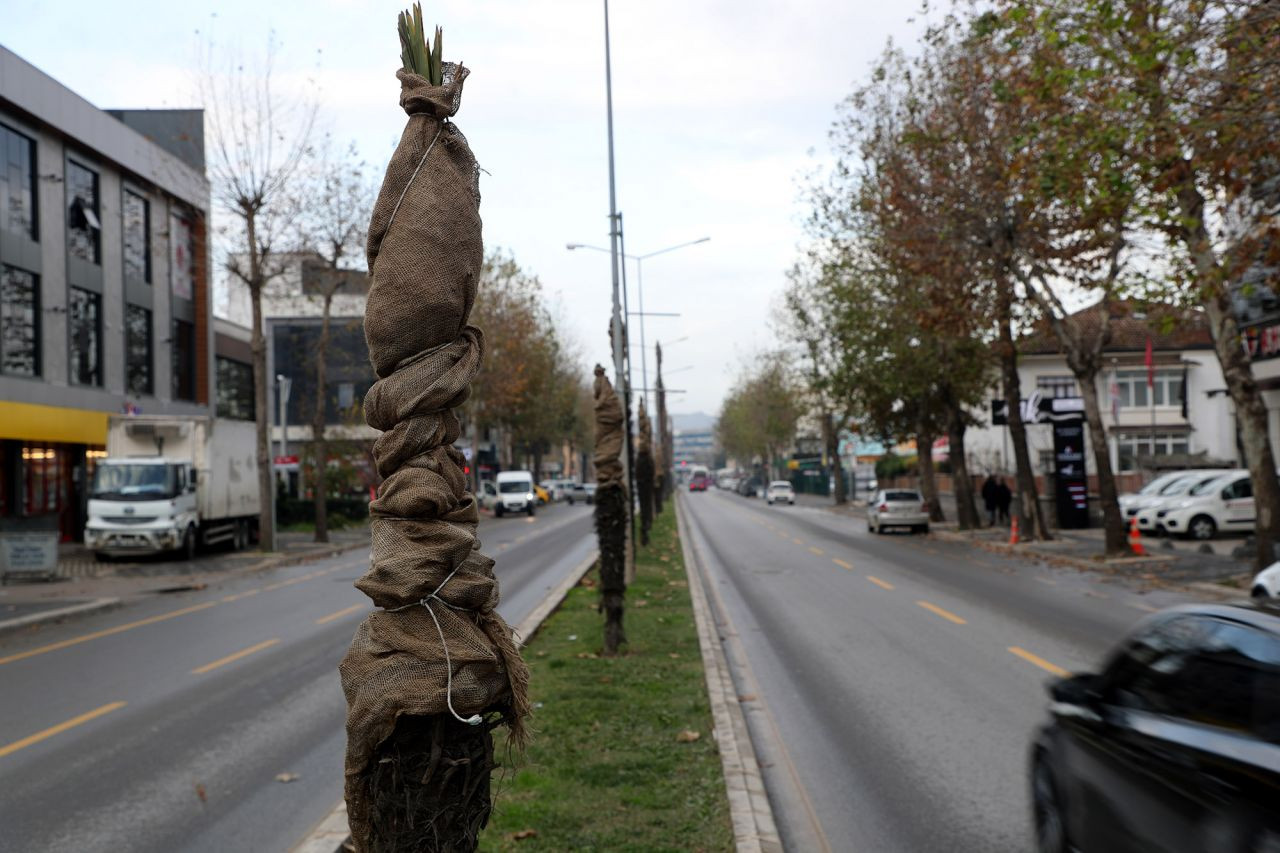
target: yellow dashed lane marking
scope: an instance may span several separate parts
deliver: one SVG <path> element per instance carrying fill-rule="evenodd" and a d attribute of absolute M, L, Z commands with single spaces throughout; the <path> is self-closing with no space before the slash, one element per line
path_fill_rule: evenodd
<path fill-rule="evenodd" d="M 836 558 L 833 558 L 833 562 L 837 565 L 847 570 L 851 570 L 854 568 L 852 564 L 844 560 Z"/>
<path fill-rule="evenodd" d="M 804 544 L 802 540 L 798 538 L 793 538 L 793 543 L 797 545 L 802 545 Z"/>
<path fill-rule="evenodd" d="M 315 620 L 315 624 L 325 624 L 357 611 L 365 609 L 367 605 L 357 604 Z"/>
<path fill-rule="evenodd" d="M 816 547 L 810 546 L 808 550 L 812 553 L 819 556 L 823 556 L 825 552 Z"/>
<path fill-rule="evenodd" d="M 93 640 L 109 636 L 149 624 L 153 624 L 213 607 L 217 602 L 204 603 L 106 629 L 0 658 L 1 665 L 65 648 Z"/>
<path fill-rule="evenodd" d="M 917 605 L 938 615 L 947 620 L 960 625 L 967 624 L 966 620 L 960 617 L 955 614 L 929 602 L 921 600 L 916 602 Z"/>
<path fill-rule="evenodd" d="M 1128 605 L 1143 612 L 1158 612 L 1158 608 L 1139 602 L 1131 603 Z"/>
<path fill-rule="evenodd" d="M 236 661 L 279 643 L 279 638 L 273 638 L 214 661 L 192 670 L 192 674 L 204 674 L 220 667 Z"/>
<path fill-rule="evenodd" d="M 1019 647 L 1008 647 L 1009 652 L 1031 663 L 1040 668 L 1057 676 L 1062 677 L 1069 675 L 1068 671 L 1038 656 Z"/>
<path fill-rule="evenodd" d="M 6 756 L 80 725 L 124 707 L 126 703 L 122 701 L 117 701 L 103 706 L 9 744 L 0 748 L 0 757 Z"/>
<path fill-rule="evenodd" d="M 895 586 L 874 576 L 867 576 L 868 580 L 886 590 L 893 590 Z"/>

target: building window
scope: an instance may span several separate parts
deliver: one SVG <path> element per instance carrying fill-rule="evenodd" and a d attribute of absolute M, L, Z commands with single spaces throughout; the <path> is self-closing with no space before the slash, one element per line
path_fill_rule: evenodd
<path fill-rule="evenodd" d="M 25 236 L 32 240 L 37 240 L 35 144 L 33 140 L 0 123 L 0 230 Z"/>
<path fill-rule="evenodd" d="M 38 278 L 32 273 L 6 265 L 0 268 L 0 373 L 22 376 L 35 376 L 39 374 L 39 318 Z"/>
<path fill-rule="evenodd" d="M 217 416 L 243 420 L 255 420 L 252 365 L 219 356 L 215 358 L 217 375 Z"/>
<path fill-rule="evenodd" d="M 70 368 L 71 381 L 75 384 L 97 386 L 102 385 L 101 356 L 101 297 L 97 294 L 78 288 L 70 288 L 70 305 L 68 313 L 71 363 Z"/>
<path fill-rule="evenodd" d="M 124 268 L 126 281 L 151 282 L 150 232 L 149 203 L 145 198 L 126 189 L 123 200 Z"/>
<path fill-rule="evenodd" d="M 195 401 L 195 337 L 193 324 L 180 320 L 173 320 L 171 340 L 173 397 L 179 400 Z"/>
<path fill-rule="evenodd" d="M 152 312 L 140 306 L 128 305 L 126 309 L 125 321 L 126 333 L 126 384 L 128 392 L 135 395 L 151 395 L 153 391 L 152 361 L 153 357 L 152 336 Z"/>
<path fill-rule="evenodd" d="M 1052 398 L 1079 397 L 1075 378 L 1071 376 L 1039 376 L 1036 380 L 1038 390 L 1043 397 Z"/>
<path fill-rule="evenodd" d="M 175 297 L 190 301 L 193 299 L 194 268 L 193 263 L 192 229 L 189 219 L 176 213 L 170 215 L 170 251 L 171 291 Z"/>
<path fill-rule="evenodd" d="M 1120 472 L 1139 470 L 1138 457 L 1163 456 L 1173 454 L 1187 454 L 1189 450 L 1189 438 L 1186 432 L 1158 432 L 1153 436 L 1151 432 L 1119 433 L 1117 440 Z"/>
<path fill-rule="evenodd" d="M 81 260 L 93 264 L 100 264 L 99 178 L 96 173 L 72 161 L 68 161 L 66 176 L 68 207 L 68 244 L 70 253 Z"/>
<path fill-rule="evenodd" d="M 1179 370 L 1159 370 L 1155 372 L 1153 386 L 1148 386 L 1148 372 L 1144 369 L 1139 370 L 1117 371 L 1115 379 L 1118 390 L 1119 408 L 1148 408 L 1153 405 L 1158 406 L 1181 406 L 1183 397 L 1183 372 Z"/>
<path fill-rule="evenodd" d="M 18 377 L 35 377 L 40 374 L 40 290 L 36 276 L 14 266 L 3 266 L 0 270 L 0 372 Z"/>

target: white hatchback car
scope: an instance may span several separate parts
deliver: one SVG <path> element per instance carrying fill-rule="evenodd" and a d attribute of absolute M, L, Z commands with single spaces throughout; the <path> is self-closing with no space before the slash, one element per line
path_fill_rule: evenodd
<path fill-rule="evenodd" d="M 1251 587 L 1251 596 L 1256 599 L 1280 599 L 1280 562 L 1276 562 L 1259 573 L 1253 580 Z"/>
<path fill-rule="evenodd" d="M 1156 524 L 1167 533 L 1202 540 L 1213 539 L 1219 531 L 1252 532 L 1255 526 L 1256 512 L 1250 477 L 1248 471 L 1235 471 L 1200 484 L 1189 491 L 1185 498 L 1170 503 L 1156 512 Z"/>
<path fill-rule="evenodd" d="M 929 514 L 928 507 L 919 491 L 902 489 L 877 490 L 868 505 L 868 530 L 873 533 L 883 533 L 887 527 L 907 527 L 913 532 L 929 533 Z"/>
<path fill-rule="evenodd" d="M 1133 517 L 1137 517 L 1139 530 L 1144 533 L 1157 533 L 1162 531 L 1158 523 L 1158 514 L 1160 510 L 1168 509 L 1189 497 L 1198 488 L 1225 475 L 1239 473 L 1238 469 L 1207 469 L 1199 471 L 1185 473 L 1177 479 L 1166 485 L 1155 495 L 1142 497 L 1132 503 L 1130 509 L 1126 511 L 1126 522 Z"/>
<path fill-rule="evenodd" d="M 795 492 L 790 482 L 783 480 L 778 480 L 770 483 L 766 491 L 766 499 L 769 506 L 776 502 L 781 503 L 785 502 L 790 505 L 795 505 Z"/>

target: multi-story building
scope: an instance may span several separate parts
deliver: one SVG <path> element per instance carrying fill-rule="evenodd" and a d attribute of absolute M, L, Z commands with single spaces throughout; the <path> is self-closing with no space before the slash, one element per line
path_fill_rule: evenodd
<path fill-rule="evenodd" d="M 63 540 L 80 537 L 86 491 L 95 459 L 103 454 L 108 416 L 114 413 L 212 414 L 216 397 L 208 248 L 210 189 L 204 170 L 203 117 L 201 110 L 101 110 L 5 48 L 0 47 L 0 458 L 0 516 L 57 515 Z"/>
<path fill-rule="evenodd" d="M 1094 388 L 1082 389 L 1069 368 L 1055 336 L 1047 330 L 1024 339 L 1019 346 L 1019 374 L 1024 400 L 1036 392 L 1041 398 L 1077 397 L 1090 392 L 1097 399 L 1107 431 L 1110 464 L 1117 474 L 1133 474 L 1122 484 L 1129 488 L 1158 468 L 1206 464 L 1243 465 L 1234 411 L 1202 312 L 1149 316 L 1122 302 L 1111 307 L 1110 341 L 1103 353 L 1105 366 Z M 990 411 L 976 416 L 988 424 L 968 430 L 965 448 L 971 471 L 1012 473 L 1014 466 L 1007 426 L 989 426 Z M 1041 476 L 1053 473 L 1053 437 L 1049 424 L 1032 424 L 1026 428 L 1032 467 Z M 1074 316 L 1086 328 L 1098 328 L 1101 308 L 1095 305 Z M 1086 469 L 1092 474 L 1097 470 L 1091 443 L 1085 443 Z M 1002 396 L 998 385 L 992 389 L 992 397 Z M 1147 344 L 1152 352 L 1148 367 Z"/>

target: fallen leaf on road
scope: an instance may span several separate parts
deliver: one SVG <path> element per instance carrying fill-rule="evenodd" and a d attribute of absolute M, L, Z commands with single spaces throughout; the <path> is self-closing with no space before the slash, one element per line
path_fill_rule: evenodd
<path fill-rule="evenodd" d="M 195 784 L 195 792 L 199 800 L 203 803 L 207 802 L 207 795 L 205 787 L 200 783 Z"/>
<path fill-rule="evenodd" d="M 755 701 L 757 697 L 753 694 L 745 694 L 737 697 L 740 702 L 744 702 Z"/>
<path fill-rule="evenodd" d="M 275 780 L 282 783 L 287 783 L 295 781 L 300 778 L 298 774 L 294 773 L 284 772 L 279 774 L 275 778 Z"/>
<path fill-rule="evenodd" d="M 532 829 L 525 829 L 514 833 L 510 836 L 512 840 L 518 841 L 536 837 L 537 835 L 537 831 Z"/>
<path fill-rule="evenodd" d="M 699 740 L 701 736 L 699 732 L 691 730 L 684 730 L 679 733 L 676 738 L 677 742 L 684 743 L 690 743 Z"/>

